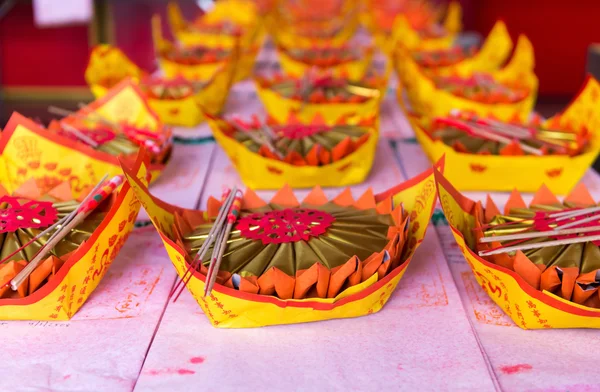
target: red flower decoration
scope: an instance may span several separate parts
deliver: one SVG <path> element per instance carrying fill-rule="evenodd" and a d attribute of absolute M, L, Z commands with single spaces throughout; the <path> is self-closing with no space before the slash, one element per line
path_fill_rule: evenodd
<path fill-rule="evenodd" d="M 326 232 L 327 228 L 330 227 L 335 218 L 328 213 L 320 210 L 297 208 L 299 209 L 288 209 L 256 213 L 242 217 L 238 221 L 237 227 L 240 231 L 242 236 L 248 239 L 257 240 L 261 240 L 265 244 L 277 244 L 301 241 L 302 240 L 307 241 L 312 237 L 317 237 Z"/>
<path fill-rule="evenodd" d="M 58 213 L 51 202 L 29 200 L 25 199 L 8 196 L 3 196 L 0 200 L 0 205 L 5 205 L 0 211 L 0 233 L 9 232 L 14 232 L 20 229 L 41 228 L 47 227 L 53 224 L 57 220 Z M 20 203 L 25 200 L 24 204 Z"/>

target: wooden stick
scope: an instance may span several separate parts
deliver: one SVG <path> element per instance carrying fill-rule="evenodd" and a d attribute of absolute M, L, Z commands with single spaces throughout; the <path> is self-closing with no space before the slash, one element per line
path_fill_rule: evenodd
<path fill-rule="evenodd" d="M 94 148 L 98 148 L 99 144 L 89 137 L 76 128 L 69 124 L 62 121 L 61 125 L 64 129 L 85 143 L 89 145 Z"/>
<path fill-rule="evenodd" d="M 505 144 L 509 144 L 513 142 L 513 140 L 509 138 L 494 133 L 483 129 L 479 127 L 471 127 L 471 131 L 476 135 Z M 519 142 L 517 143 L 523 150 L 535 155 L 542 156 L 543 154 L 542 150 L 529 146 Z"/>
<path fill-rule="evenodd" d="M 591 208 L 586 208 L 568 211 L 558 213 L 550 214 L 549 217 L 553 218 L 557 218 L 556 220 L 558 221 L 575 217 L 580 215 L 584 215 L 588 213 L 592 213 L 600 211 L 600 207 L 589 207 Z"/>
<path fill-rule="evenodd" d="M 213 256 L 214 266 L 211 273 L 207 277 L 207 285 L 205 286 L 205 290 L 204 297 L 210 294 L 214 285 L 216 281 L 226 246 L 233 226 L 233 222 L 228 222 L 226 228 L 222 231 L 219 245 L 218 250 L 218 254 L 215 259 Z"/>
<path fill-rule="evenodd" d="M 266 145 L 269 150 L 281 159 L 285 157 L 276 149 L 268 138 L 266 138 L 263 140 L 255 135 L 254 135 L 252 130 L 246 130 L 234 121 L 229 122 L 240 132 L 246 135 L 256 142 L 257 144 L 262 145 Z"/>
<path fill-rule="evenodd" d="M 225 197 L 216 219 L 209 232 L 206 239 L 200 247 L 185 273 L 181 279 L 177 283 L 170 292 L 169 297 L 173 296 L 181 284 L 186 282 L 174 299 L 174 303 L 178 298 L 192 275 L 191 271 L 196 268 L 201 263 L 203 258 L 210 247 L 210 246 L 215 239 L 218 231 L 222 226 L 228 210 L 233 202 L 234 196 L 237 191 L 237 187 L 234 186 Z"/>
<path fill-rule="evenodd" d="M 517 245 L 513 246 L 499 248 L 486 251 L 478 251 L 479 256 L 487 256 L 496 254 L 507 253 L 514 251 L 523 250 L 536 249 L 554 246 L 566 245 L 580 243 L 596 241 L 600 241 L 600 235 L 593 235 L 560 240 L 556 240 L 534 243 Z"/>
<path fill-rule="evenodd" d="M 62 116 L 67 116 L 74 115 L 77 113 L 72 111 L 54 106 L 49 106 L 48 108 L 48 112 L 54 114 Z"/>
<path fill-rule="evenodd" d="M 220 232 L 217 244 L 213 250 L 213 255 L 206 279 L 204 297 L 210 294 L 216 281 L 224 253 L 232 228 L 240 214 L 242 200 L 241 196 L 236 196 L 233 203 L 230 208 L 227 218 L 228 223 L 226 227 Z"/>
<path fill-rule="evenodd" d="M 561 230 L 537 231 L 531 232 L 527 232 L 515 234 L 499 236 L 482 237 L 478 242 L 482 243 L 499 242 L 512 240 L 529 239 L 546 237 L 550 237 L 560 235 L 566 235 L 590 232 L 600 232 L 600 226 L 590 226 L 592 227 L 576 228 Z"/>
<path fill-rule="evenodd" d="M 591 222 L 596 220 L 600 220 L 600 214 L 596 214 L 589 217 L 575 221 L 557 226 L 557 229 L 564 229 L 572 227 L 575 227 L 581 224 Z"/>

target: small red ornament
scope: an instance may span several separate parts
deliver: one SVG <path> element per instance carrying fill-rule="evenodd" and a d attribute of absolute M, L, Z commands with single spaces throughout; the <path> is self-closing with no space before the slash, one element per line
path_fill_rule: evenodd
<path fill-rule="evenodd" d="M 31 200 L 27 199 L 8 196 L 4 196 L 0 198 L 0 206 L 6 205 L 0 209 L 0 233 L 10 232 L 14 232 L 20 229 L 43 228 L 50 226 L 57 220 L 58 213 L 52 202 Z"/>
<path fill-rule="evenodd" d="M 325 232 L 336 219 L 330 214 L 320 210 L 299 208 L 293 209 L 288 209 L 255 213 L 240 218 L 236 228 L 240 230 L 242 236 L 248 239 L 257 240 L 261 240 L 265 244 L 278 244 L 302 241 L 307 241 L 312 237 L 317 237 Z"/>

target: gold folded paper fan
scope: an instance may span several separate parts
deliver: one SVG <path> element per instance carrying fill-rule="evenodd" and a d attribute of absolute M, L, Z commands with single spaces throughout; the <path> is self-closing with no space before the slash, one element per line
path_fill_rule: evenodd
<path fill-rule="evenodd" d="M 577 197 L 560 202 L 544 187 L 528 208 L 517 193 L 513 193 L 505 208 L 505 213 L 501 213 L 489 198 L 485 213 L 478 209 L 475 232 L 478 240 L 475 248 L 481 256 L 494 263 L 514 271 L 536 289 L 550 292 L 575 303 L 600 309 L 600 297 L 597 292 L 600 284 L 600 210 L 585 188 L 577 189 Z"/>
<path fill-rule="evenodd" d="M 326 125 L 321 117 L 314 119 L 311 124 L 303 124 L 292 115 L 286 124 L 276 124 L 273 120 L 262 123 L 255 117 L 250 121 L 244 121 L 237 118 L 227 122 L 227 126 L 224 130 L 225 135 L 246 147 L 247 149 L 264 157 L 281 161 L 298 166 L 321 166 L 336 162 L 354 152 L 374 134 L 372 130 L 375 124 L 374 119 L 367 119 L 354 126 L 341 121 L 336 125 Z"/>
<path fill-rule="evenodd" d="M 552 124 L 544 126 L 538 121 L 534 121 L 524 124 L 518 121 L 510 122 L 499 121 L 492 118 L 482 118 L 466 113 L 461 112 L 456 115 L 436 118 L 426 132 L 434 140 L 439 140 L 459 153 L 514 156 L 519 155 L 555 155 L 576 156 L 585 151 L 591 142 L 591 135 L 585 127 L 579 132 L 575 132 L 560 126 L 556 129 Z"/>
<path fill-rule="evenodd" d="M 283 299 L 322 298 L 333 298 L 347 288 L 365 281 L 375 274 L 381 279 L 400 264 L 404 253 L 408 248 L 408 217 L 401 204 L 394 209 L 377 207 L 374 197 L 366 195 L 356 202 L 343 196 L 329 201 L 317 187 L 302 203 L 298 203 L 288 187 L 268 204 L 249 191 L 245 194 L 240 215 L 228 239 L 217 281 L 226 286 L 245 292 L 276 296 Z M 185 248 L 192 259 L 207 237 L 222 203 L 212 198 L 209 202 L 208 219 L 195 226 L 183 236 Z M 199 269 L 201 273 L 205 273 L 213 252 L 210 247 Z"/>
<path fill-rule="evenodd" d="M 374 97 L 379 97 L 380 93 L 379 88 L 382 81 L 380 77 L 376 76 L 367 76 L 361 80 L 354 81 L 347 78 L 328 75 L 318 75 L 313 72 L 307 72 L 300 78 L 276 74 L 269 78 L 259 78 L 258 81 L 261 86 L 269 89 L 285 98 L 300 102 L 313 103 L 362 103 Z"/>
<path fill-rule="evenodd" d="M 72 198 L 70 186 L 64 182 L 43 195 L 41 190 L 33 179 L 24 184 L 11 195 L 0 189 L 1 196 L 0 201 L 0 298 L 23 298 L 33 293 L 41 287 L 58 272 L 64 263 L 79 246 L 88 239 L 104 219 L 106 213 L 101 209 L 97 209 L 87 216 L 83 222 L 76 226 L 57 243 L 48 255 L 18 287 L 16 291 L 11 290 L 8 283 L 19 274 L 38 253 L 51 238 L 52 231 L 40 236 L 46 229 L 75 211 L 79 208 L 80 202 Z"/>

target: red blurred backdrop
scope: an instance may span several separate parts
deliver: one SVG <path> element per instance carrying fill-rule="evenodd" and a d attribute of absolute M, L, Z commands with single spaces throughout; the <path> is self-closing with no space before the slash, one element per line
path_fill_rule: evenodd
<path fill-rule="evenodd" d="M 545 97 L 567 97 L 576 93 L 584 78 L 587 47 L 594 42 L 600 42 L 600 30 L 596 26 L 600 10 L 600 0 L 461 0 L 464 10 L 464 24 L 466 29 L 474 30 L 486 35 L 498 17 L 506 22 L 514 39 L 522 32 L 532 40 L 536 51 L 536 68 L 540 81 L 540 96 Z M 85 87 L 83 76 L 89 51 L 98 36 L 98 26 L 75 26 L 39 29 L 34 26 L 32 8 L 30 1 L 20 1 L 0 22 L 0 83 L 4 88 L 13 89 L 23 87 Z M 111 40 L 122 48 L 139 65 L 149 70 L 154 68 L 150 26 L 150 18 L 155 11 L 163 14 L 167 0 L 105 0 L 97 2 L 96 6 L 103 8 L 107 22 L 103 29 Z M 181 1 L 186 17 L 193 18 L 197 12 L 192 1 Z"/>

